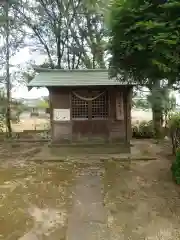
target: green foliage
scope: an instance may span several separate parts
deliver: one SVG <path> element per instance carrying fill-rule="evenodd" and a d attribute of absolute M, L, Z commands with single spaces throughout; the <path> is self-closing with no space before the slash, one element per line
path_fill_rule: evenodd
<path fill-rule="evenodd" d="M 178 112 L 176 113 L 170 114 L 169 117 L 168 125 L 171 130 L 180 129 L 180 113 Z"/>
<path fill-rule="evenodd" d="M 35 72 L 32 72 L 28 71 L 30 72 L 27 71 L 22 73 L 23 77 L 25 80 L 25 82 L 29 83 L 35 76 Z"/>
<path fill-rule="evenodd" d="M 177 0 L 169 0 L 165 3 L 161 5 L 157 4 L 153 4 L 153 1 L 134 0 L 114 0 L 111 9 L 110 28 L 111 34 L 110 45 L 109 47 L 112 57 L 110 65 L 113 69 L 115 74 L 120 73 L 129 77 L 129 79 L 134 79 L 140 83 L 146 83 L 150 80 L 157 81 L 155 80 L 167 79 L 172 82 L 176 82 L 179 76 L 180 58 L 180 39 L 179 35 L 180 22 L 180 18 L 179 14 L 180 10 L 180 2 Z"/>
<path fill-rule="evenodd" d="M 6 124 L 6 122 L 5 111 L 2 111 L 1 109 L 0 114 L 0 132 L 3 132 L 5 128 Z"/>
<path fill-rule="evenodd" d="M 164 104 L 166 100 L 166 96 L 164 90 L 164 89 L 159 88 L 155 88 L 154 90 L 153 88 L 150 94 L 147 98 L 149 103 L 150 103 L 150 106 L 157 111 L 161 111 L 162 112 L 164 108 Z"/>
<path fill-rule="evenodd" d="M 44 109 L 45 109 L 49 108 L 49 104 L 48 101 L 44 100 L 40 100 L 37 105 L 37 108 Z"/>
<path fill-rule="evenodd" d="M 175 96 L 170 96 L 170 92 L 169 89 L 165 88 L 157 88 L 152 90 L 150 96 L 149 94 L 147 98 L 149 103 L 151 107 L 157 110 L 159 110 L 163 112 L 165 114 L 169 113 L 171 111 L 175 110 L 176 106 L 176 100 Z"/>
<path fill-rule="evenodd" d="M 154 137 L 153 122 L 151 121 L 143 121 L 138 124 L 132 126 L 132 134 L 134 138 L 152 138 Z"/>
<path fill-rule="evenodd" d="M 170 96 L 170 92 L 168 88 L 167 90 L 167 87 L 163 88 L 159 88 L 161 87 L 153 89 L 152 90 L 149 96 L 148 97 L 148 101 L 153 111 L 153 117 L 154 123 L 156 120 L 157 124 L 157 130 L 161 128 L 164 123 L 165 123 L 165 126 L 167 126 L 168 118 L 170 113 L 175 110 L 176 106 L 176 99 L 174 96 Z M 160 122 L 160 124 L 157 122 L 158 121 Z M 155 132 L 157 132 L 156 129 Z"/>
<path fill-rule="evenodd" d="M 133 107 L 143 109 L 145 110 L 150 109 L 150 105 L 148 101 L 146 100 L 148 99 L 134 99 L 133 102 Z"/>
<path fill-rule="evenodd" d="M 113 3 L 111 7 L 110 30 L 110 38 L 109 49 L 112 56 L 110 63 L 111 75 L 117 76 L 121 76 L 121 81 L 135 81 L 140 85 L 144 85 L 148 87 L 151 94 L 148 100 L 151 105 L 153 114 L 153 121 L 156 138 L 161 138 L 162 134 L 163 114 L 167 116 L 168 111 L 171 106 L 167 104 L 167 100 L 168 94 L 166 93 L 168 89 L 178 83 L 179 79 L 180 57 L 180 36 L 179 32 L 180 26 L 180 18 L 179 14 L 180 10 L 180 1 L 169 0 L 164 2 L 149 0 L 144 1 L 142 0 L 113 0 Z"/>
<path fill-rule="evenodd" d="M 170 114 L 169 116 L 168 125 L 170 133 L 172 144 L 172 153 L 175 154 L 177 149 L 179 149 L 180 147 L 180 113 L 173 113 L 175 114 Z"/>
<path fill-rule="evenodd" d="M 0 88 L 0 132 L 4 132 L 3 131 L 6 127 L 6 106 L 7 100 L 5 96 L 5 92 L 4 89 Z"/>
<path fill-rule="evenodd" d="M 4 16 L 0 15 L 0 27 L 4 25 L 6 22 L 6 20 Z"/>
<path fill-rule="evenodd" d="M 179 148 L 176 152 L 176 158 L 171 167 L 172 175 L 175 181 L 179 186 L 180 182 L 180 150 Z"/>
<path fill-rule="evenodd" d="M 175 96 L 169 96 L 169 97 L 165 103 L 164 109 L 165 107 L 165 109 L 168 113 L 175 110 L 176 108 L 176 100 Z"/>

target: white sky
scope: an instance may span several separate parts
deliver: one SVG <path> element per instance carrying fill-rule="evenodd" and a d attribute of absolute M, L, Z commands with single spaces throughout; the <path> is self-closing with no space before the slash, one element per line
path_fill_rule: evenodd
<path fill-rule="evenodd" d="M 15 89 L 13 90 L 12 95 L 13 98 L 30 98 L 28 99 L 38 98 L 42 96 L 48 96 L 48 90 L 45 88 L 38 89 L 36 88 L 31 89 L 33 90 L 28 91 L 28 88 L 25 86 L 19 86 Z M 19 64 L 23 64 L 31 60 L 35 60 L 36 64 L 40 64 L 43 63 L 44 57 L 42 57 L 39 53 L 35 53 L 31 54 L 30 53 L 28 48 L 23 48 L 25 49 L 20 50 L 15 56 L 11 58 L 11 64 L 15 65 Z"/>

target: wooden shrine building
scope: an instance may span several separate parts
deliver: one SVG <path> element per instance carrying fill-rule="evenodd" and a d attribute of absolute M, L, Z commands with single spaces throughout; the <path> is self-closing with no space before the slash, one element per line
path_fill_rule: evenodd
<path fill-rule="evenodd" d="M 30 88 L 35 87 L 46 87 L 49 91 L 50 114 L 52 141 L 54 143 L 67 143 L 80 142 L 84 143 L 109 142 L 130 143 L 131 137 L 131 109 L 132 91 L 133 85 L 122 83 L 114 79 L 109 79 L 108 71 L 103 69 L 79 70 L 62 70 L 40 69 L 35 69 L 38 73 L 32 81 L 28 85 Z"/>

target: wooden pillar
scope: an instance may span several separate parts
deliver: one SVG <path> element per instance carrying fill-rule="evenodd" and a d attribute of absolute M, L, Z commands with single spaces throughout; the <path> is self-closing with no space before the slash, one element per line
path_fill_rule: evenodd
<path fill-rule="evenodd" d="M 131 143 L 130 142 L 132 138 L 132 134 L 131 119 L 131 115 L 132 99 L 132 93 L 133 87 L 131 86 L 129 87 L 127 87 L 126 103 L 126 137 L 127 143 Z"/>
<path fill-rule="evenodd" d="M 52 96 L 52 92 L 50 88 L 48 88 L 49 92 L 49 101 L 50 115 L 50 127 L 51 129 L 50 130 L 52 143 L 53 141 L 53 111 Z"/>
<path fill-rule="evenodd" d="M 72 112 L 72 90 L 70 90 L 69 93 L 69 101 L 70 115 L 71 130 L 71 134 L 70 141 L 72 144 L 73 140 L 73 127 Z"/>

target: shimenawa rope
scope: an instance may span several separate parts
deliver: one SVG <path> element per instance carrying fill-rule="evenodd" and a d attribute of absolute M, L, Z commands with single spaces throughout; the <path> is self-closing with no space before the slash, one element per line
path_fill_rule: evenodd
<path fill-rule="evenodd" d="M 72 93 L 78 98 L 85 101 L 92 101 L 98 98 L 105 93 L 105 92 L 106 91 L 102 92 L 96 96 L 94 97 L 89 98 L 81 96 L 75 92 L 73 91 Z"/>

